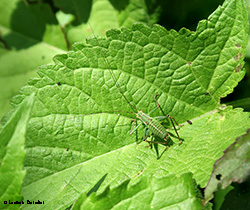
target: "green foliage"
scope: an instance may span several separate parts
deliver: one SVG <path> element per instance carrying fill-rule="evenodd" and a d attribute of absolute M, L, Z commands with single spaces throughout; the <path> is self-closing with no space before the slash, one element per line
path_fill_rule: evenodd
<path fill-rule="evenodd" d="M 67 0 L 55 0 L 55 6 L 61 9 L 65 13 L 70 13 L 74 18 L 74 22 L 70 22 L 69 24 L 65 25 L 65 32 L 67 35 L 68 40 L 70 44 L 74 44 L 74 42 L 79 42 L 77 41 L 82 40 L 93 33 L 90 29 L 88 24 L 85 23 L 89 22 L 94 26 L 95 33 L 105 35 L 105 31 L 111 28 L 119 28 L 123 26 L 127 27 L 131 27 L 132 23 L 139 22 L 144 23 L 150 26 L 157 22 L 159 18 L 160 12 L 160 5 L 151 0 L 147 1 L 136 0 L 120 1 L 100 0 L 86 1 L 76 0 L 73 5 L 72 2 Z M 62 19 L 63 18 L 64 14 L 61 14 Z"/>
<path fill-rule="evenodd" d="M 1 185 L 0 192 L 0 199 L 1 203 L 0 208 L 3 209 L 19 209 L 19 206 L 15 204 L 9 205 L 9 200 L 12 202 L 18 201 L 22 201 L 22 198 L 19 193 L 20 193 L 21 186 L 25 175 L 25 171 L 23 169 L 23 163 L 25 155 L 24 144 L 25 146 L 25 137 L 26 127 L 29 117 L 29 116 L 33 103 L 34 93 L 32 95 L 26 98 L 20 105 L 15 112 L 10 118 L 8 122 L 3 127 L 0 131 L 0 181 Z M 7 204 L 4 204 L 4 201 L 7 201 Z"/>
<path fill-rule="evenodd" d="M 224 151 L 224 155 L 215 163 L 213 172 L 210 179 L 205 191 L 205 202 L 209 201 L 213 196 L 213 192 L 220 186 L 221 189 L 225 189 L 232 181 L 236 182 L 241 183 L 245 181 L 249 178 L 250 172 L 250 135 L 250 130 L 248 130 L 247 134 L 246 134 L 239 138 L 229 147 Z"/>
<path fill-rule="evenodd" d="M 10 105 L 9 100 L 19 92 L 19 88 L 27 84 L 27 80 L 36 76 L 36 68 L 49 62 L 52 62 L 52 57 L 57 53 L 63 53 L 66 48 L 66 44 L 62 33 L 61 32 L 59 25 L 56 25 L 56 20 L 47 4 L 42 3 L 38 5 L 34 5 L 30 6 L 26 5 L 24 1 L 20 0 L 14 0 L 10 1 L 6 0 L 1 0 L 0 3 L 0 62 L 1 66 L 0 77 L 0 87 L 1 91 L 0 98 L 0 116 L 1 116 L 10 109 Z"/>
<path fill-rule="evenodd" d="M 39 209 L 64 209 L 70 207 L 80 195 L 81 201 L 78 205 L 100 205 L 106 200 L 105 195 L 114 194 L 118 191 L 124 193 L 131 202 L 146 202 L 141 204 L 151 206 L 150 200 L 139 196 L 141 192 L 134 198 L 135 188 L 145 189 L 149 195 L 151 190 L 156 190 L 160 205 L 164 205 L 161 196 L 171 196 L 165 202 L 173 202 L 173 197 L 180 198 L 174 194 L 169 194 L 169 182 L 174 190 L 187 179 L 182 189 L 191 185 L 191 175 L 182 175 L 191 172 L 198 185 L 205 188 L 212 171 L 213 163 L 223 155 L 223 151 L 250 127 L 249 112 L 220 105 L 220 98 L 230 94 L 245 74 L 243 67 L 248 37 L 248 24 L 244 0 L 227 1 L 206 20 L 200 21 L 195 33 L 183 28 L 179 31 L 172 30 L 168 31 L 156 24 L 152 28 L 140 23 L 133 24 L 131 28 L 111 29 L 106 34 L 107 38 L 88 38 L 86 42 L 74 44 L 72 51 L 54 57 L 54 63 L 39 68 L 38 77 L 29 81 L 29 85 L 22 88 L 19 94 L 12 99 L 12 104 L 16 109 L 29 94 L 35 93 L 35 100 L 27 130 L 26 141 L 26 156 L 24 165 L 27 172 L 21 192 L 25 200 L 38 201 L 46 201 Z M 171 115 L 182 125 L 177 129 L 184 142 L 180 147 L 174 131 L 169 125 L 168 130 L 171 134 L 172 146 L 166 151 L 163 145 L 154 145 L 152 149 L 146 147 L 147 143 L 135 144 L 143 137 L 142 128 L 135 134 L 130 136 L 131 120 L 135 117 L 127 103 L 116 88 L 104 59 L 106 59 L 115 75 L 122 90 L 130 102 L 138 109 L 147 113 L 155 107 L 154 94 L 158 92 L 158 100 L 164 112 Z M 107 176 L 96 193 L 86 197 L 87 193 L 107 174 Z M 71 20 L 70 16 L 59 14 L 61 26 Z M 90 18 L 90 23 L 99 35 L 99 29 L 94 28 L 97 20 Z M 191 188 L 191 198 L 200 194 Z M 24 205 L 22 209 L 33 209 L 33 205 Z M 7 114 L 3 121 L 7 125 L 10 119 Z M 133 185 L 139 173 L 141 177 L 137 184 Z M 156 186 L 163 187 L 164 192 L 159 193 Z M 94 1 L 99 6 L 107 1 Z M 202 203 L 198 198 L 194 204 L 198 206 Z M 72 13 L 80 14 L 75 11 L 65 5 Z M 185 120 L 191 120 L 193 124 L 188 124 Z M 160 180 L 165 180 L 166 184 L 160 184 Z M 63 2 L 55 1 L 63 7 Z M 131 180 L 132 185 L 128 185 L 127 180 Z M 87 26 L 80 25 L 76 30 Z M 71 40 L 78 39 L 76 35 Z M 162 114 L 155 112 L 154 116 Z M 66 32 L 70 33 L 69 27 Z"/>
<path fill-rule="evenodd" d="M 249 180 L 245 182 L 240 184 L 232 183 L 232 186 L 234 187 L 228 186 L 232 188 L 234 188 L 225 196 L 223 204 L 221 205 L 221 209 L 235 210 L 233 209 L 242 210 L 249 209 L 250 207 L 250 203 L 249 199 L 250 195 L 250 182 Z"/>

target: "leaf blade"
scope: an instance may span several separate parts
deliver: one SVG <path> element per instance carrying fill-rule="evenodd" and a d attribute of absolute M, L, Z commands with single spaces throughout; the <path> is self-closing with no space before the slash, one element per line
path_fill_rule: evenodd
<path fill-rule="evenodd" d="M 25 174 L 25 170 L 23 170 L 23 164 L 26 151 L 24 150 L 25 138 L 26 127 L 29 117 L 33 103 L 34 95 L 31 95 L 24 100 L 20 106 L 16 111 L 11 117 L 10 121 L 4 126 L 2 128 L 0 132 L 1 145 L 0 162 L 0 178 L 1 182 L 0 197 L 1 203 L 4 209 L 10 208 L 15 209 L 19 209 L 19 205 L 13 204 L 13 203 L 17 201 L 22 202 L 22 197 L 20 194 L 21 187 Z M 4 202 L 7 201 L 6 205 Z M 11 204 L 9 202 L 13 202 Z"/>

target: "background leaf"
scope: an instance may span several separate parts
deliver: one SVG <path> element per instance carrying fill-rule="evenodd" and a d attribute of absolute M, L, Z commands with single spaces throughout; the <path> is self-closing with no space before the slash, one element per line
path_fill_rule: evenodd
<path fill-rule="evenodd" d="M 104 35 L 106 30 L 113 28 L 119 28 L 123 26 L 127 27 L 131 27 L 132 23 L 139 22 L 144 23 L 150 26 L 158 21 L 160 13 L 160 5 L 151 0 L 147 1 L 137 0 L 130 0 L 119 2 L 116 1 L 102 0 L 85 1 L 77 0 L 72 4 L 72 2 L 65 0 L 55 0 L 55 6 L 61 9 L 65 13 L 69 13 L 74 15 L 74 20 L 65 26 L 65 31 L 67 35 L 69 42 L 71 45 L 76 42 L 85 40 L 86 37 L 92 35 L 92 31 L 89 27 L 88 21 L 90 22 L 94 29 L 96 34 L 100 34 Z"/>
<path fill-rule="evenodd" d="M 0 78 L 0 87 L 1 91 L 0 98 L 0 117 L 11 108 L 9 101 L 11 97 L 18 94 L 19 88 L 27 84 L 27 80 L 37 75 L 35 71 L 37 67 L 52 61 L 51 58 L 57 53 L 62 53 L 66 48 L 66 44 L 56 20 L 47 4 L 42 3 L 38 5 L 27 5 L 23 0 L 15 0 L 11 1 L 3 0 L 0 3 L 0 11 L 1 9 L 0 18 L 0 61 L 1 65 Z"/>
<path fill-rule="evenodd" d="M 225 209 L 232 210 L 236 209 L 243 210 L 250 208 L 250 203 L 249 199 L 250 193 L 249 189 L 250 183 L 249 181 L 247 181 L 241 184 L 233 183 L 228 187 L 233 188 L 224 198 L 224 201 L 222 205 L 221 204 L 221 209 Z M 215 195 L 215 197 L 217 193 L 216 191 Z"/>
<path fill-rule="evenodd" d="M 33 104 L 34 95 L 31 95 L 24 100 L 11 117 L 8 123 L 1 129 L 0 134 L 0 183 L 1 181 L 0 195 L 1 209 L 20 209 L 20 205 L 16 204 L 8 204 L 11 202 L 22 201 L 22 196 L 20 196 L 20 192 L 22 183 L 25 175 L 25 171 L 23 169 L 23 163 L 25 155 L 24 144 L 25 146 L 25 137 L 26 127 L 29 117 L 30 112 Z M 4 204 L 5 200 L 8 203 Z"/>
<path fill-rule="evenodd" d="M 249 159 L 250 149 L 249 145 L 250 139 L 250 133 L 248 129 L 248 133 L 239 138 L 229 147 L 224 151 L 224 155 L 218 160 L 215 162 L 214 169 L 207 186 L 205 190 L 205 198 L 204 202 L 206 202 L 213 197 L 213 193 L 217 190 L 218 186 L 224 190 L 231 182 L 236 182 L 241 183 L 249 178 L 250 174 L 250 166 Z"/>

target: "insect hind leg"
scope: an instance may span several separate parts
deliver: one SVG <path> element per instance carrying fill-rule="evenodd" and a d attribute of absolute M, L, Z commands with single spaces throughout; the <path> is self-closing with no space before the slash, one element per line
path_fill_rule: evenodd
<path fill-rule="evenodd" d="M 174 124 L 174 121 L 178 127 L 178 124 L 176 120 L 174 119 L 175 118 L 169 115 L 166 116 L 170 119 L 171 123 L 172 124 L 177 135 L 180 142 L 179 145 L 181 145 L 183 141 L 181 139 Z"/>
<path fill-rule="evenodd" d="M 153 112 L 160 108 L 163 114 L 165 115 L 161 107 L 160 106 L 159 102 L 157 100 L 157 93 L 155 93 L 154 99 L 157 105 L 157 107 L 150 111 L 148 114 L 149 115 Z"/>
<path fill-rule="evenodd" d="M 154 99 L 157 105 L 157 107 L 153 111 L 157 110 L 157 109 L 160 109 L 164 116 L 166 116 L 166 115 L 161 107 L 157 99 L 157 95 L 158 95 L 156 92 L 154 97 Z M 152 112 L 152 111 L 151 112 Z"/>
<path fill-rule="evenodd" d="M 168 133 L 165 138 L 163 140 L 167 142 L 156 141 L 154 140 L 150 140 L 150 141 L 146 139 L 148 138 L 152 135 L 150 135 L 150 130 L 147 128 L 145 128 L 144 132 L 143 141 L 147 142 L 149 145 L 150 147 L 152 143 L 153 144 L 158 144 L 165 145 L 167 147 L 166 150 L 169 148 L 169 145 L 167 141 L 167 137 L 170 135 Z"/>

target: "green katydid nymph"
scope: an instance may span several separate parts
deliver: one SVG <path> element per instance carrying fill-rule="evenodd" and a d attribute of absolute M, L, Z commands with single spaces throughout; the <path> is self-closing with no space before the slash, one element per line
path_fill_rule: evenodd
<path fill-rule="evenodd" d="M 99 46 L 100 54 L 103 58 L 106 66 L 116 86 L 123 98 L 124 98 L 131 108 L 136 116 L 136 119 L 130 120 L 135 122 L 138 118 L 140 121 L 138 124 L 135 128 L 133 128 L 134 122 L 133 124 L 130 131 L 130 135 L 134 133 L 137 129 L 139 126 L 144 125 L 145 127 L 144 131 L 143 140 L 144 141 L 150 144 L 160 144 L 167 145 L 166 149 L 168 149 L 168 146 L 167 139 L 170 135 L 166 128 L 161 124 L 161 121 L 168 118 L 170 121 L 176 133 L 179 140 L 179 145 L 181 145 L 182 141 L 177 131 L 175 124 L 178 125 L 176 121 L 173 117 L 169 115 L 165 115 L 159 104 L 157 100 L 157 93 L 155 94 L 154 99 L 157 105 L 156 107 L 147 114 L 146 115 L 143 111 L 139 111 L 135 106 L 133 106 L 124 94 L 121 89 L 113 72 L 112 71 L 110 66 L 103 53 L 99 42 L 97 38 L 94 33 L 94 31 L 91 25 L 89 24 L 94 36 Z M 159 109 L 159 107 L 164 116 L 152 117 L 150 117 L 150 114 L 155 111 Z M 154 141 L 156 140 L 151 141 L 147 140 L 150 136 L 154 136 L 165 141 Z"/>

